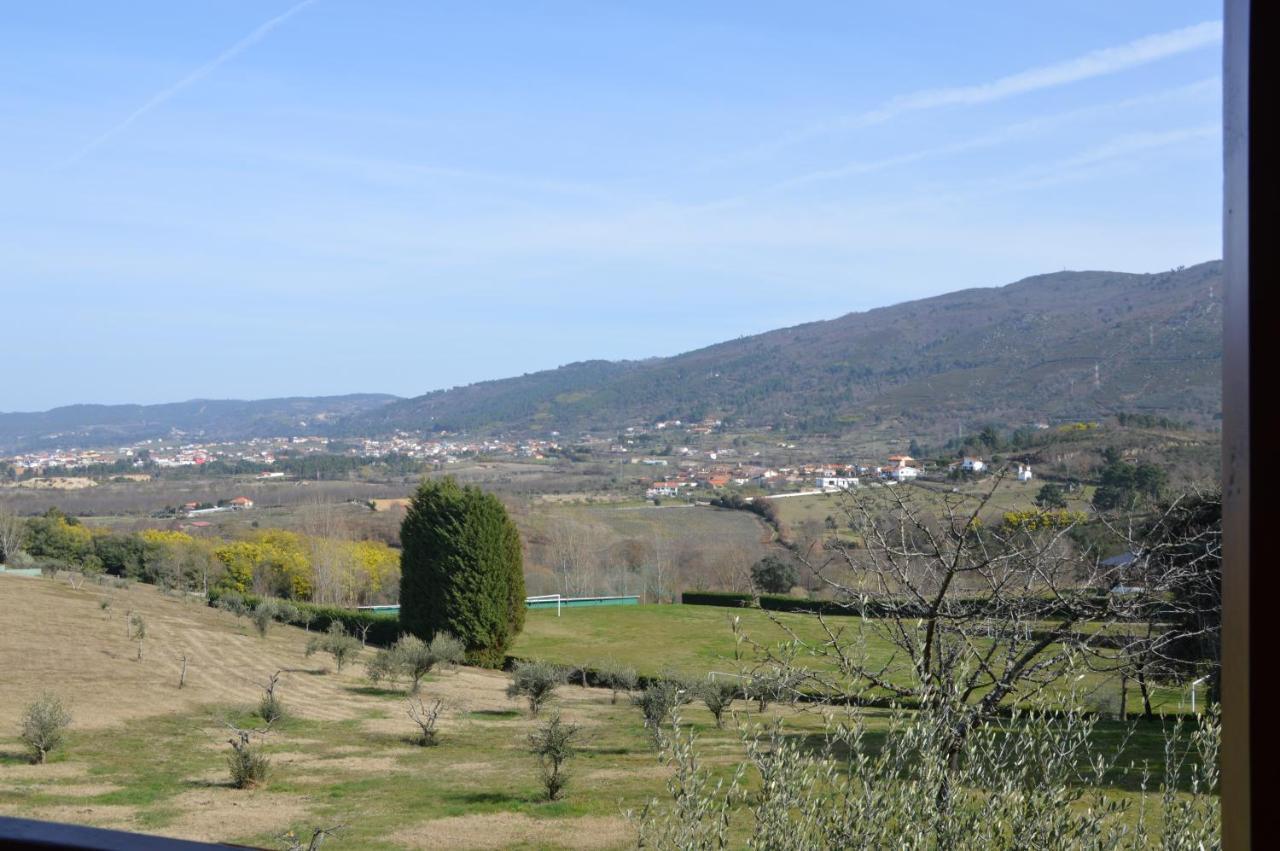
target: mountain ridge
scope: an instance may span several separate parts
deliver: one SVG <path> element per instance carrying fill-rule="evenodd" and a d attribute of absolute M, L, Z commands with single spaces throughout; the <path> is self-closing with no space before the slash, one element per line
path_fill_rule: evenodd
<path fill-rule="evenodd" d="M 548 434 L 606 431 L 669 419 L 696 421 L 710 416 L 746 428 L 770 427 L 798 433 L 838 433 L 895 420 L 919 435 L 953 430 L 956 422 L 1026 422 L 1091 418 L 1119 412 L 1150 412 L 1210 427 L 1221 414 L 1221 260 L 1155 273 L 1068 271 L 1035 275 L 1001 286 L 975 287 L 726 340 L 672 356 L 620 361 L 581 360 L 552 369 L 436 390 L 409 399 L 377 394 L 256 400 L 199 400 L 150 406 L 69 406 L 33 414 L 0 414 L 0 448 L 74 438 L 123 441 L 126 434 L 153 436 L 175 429 L 226 438 L 293 434 L 374 435 L 405 431 Z"/>

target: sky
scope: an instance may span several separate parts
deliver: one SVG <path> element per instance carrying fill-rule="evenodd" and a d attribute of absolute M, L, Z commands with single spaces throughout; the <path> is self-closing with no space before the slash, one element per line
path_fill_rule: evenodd
<path fill-rule="evenodd" d="M 586 360 L 663 356 L 782 326 L 1061 269 L 1160 271 L 1221 256 L 1221 3 L 1211 2 L 939 3 L 549 2 L 440 3 L 417 0 L 6 3 L 0 31 L 0 347 L 6 359 L 0 411 L 39 410 L 59 405 L 388 392 L 404 396 Z"/>

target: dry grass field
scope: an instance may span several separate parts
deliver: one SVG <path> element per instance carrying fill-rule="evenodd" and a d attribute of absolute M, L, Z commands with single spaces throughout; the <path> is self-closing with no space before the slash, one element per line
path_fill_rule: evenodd
<path fill-rule="evenodd" d="M 666 794 L 669 771 L 656 757 L 636 708 L 600 689 L 563 685 L 553 703 L 567 721 L 581 726 L 585 735 L 564 799 L 547 803 L 527 739 L 537 722 L 505 695 L 506 674 L 466 668 L 429 675 L 422 697 L 446 702 L 438 747 L 416 747 L 402 686 L 369 683 L 362 664 L 372 650 L 337 673 L 329 656 L 305 656 L 306 631 L 276 624 L 261 638 L 244 619 L 142 586 L 110 590 L 89 582 L 75 589 L 65 580 L 0 575 L 0 814 L 72 822 L 179 837 L 283 848 L 285 832 L 306 837 L 316 828 L 342 826 L 331 848 L 632 848 L 636 831 L 625 815 Z M 643 669 L 674 667 L 690 675 L 732 664 L 723 610 L 678 605 L 574 612 L 580 629 L 566 631 L 571 619 L 535 612 L 516 651 L 572 664 L 610 657 L 632 660 Z M 709 713 L 696 703 L 681 712 L 698 737 L 704 765 L 724 777 L 745 757 L 736 723 L 749 727 L 782 716 L 790 735 L 807 738 L 822 730 L 821 712 L 773 705 L 762 715 L 740 700 L 728 730 L 716 730 Z M 278 670 L 286 717 L 263 739 L 272 767 L 265 785 L 248 791 L 231 787 L 227 769 L 229 725 L 261 727 L 253 712 L 264 680 Z M 1102 723 L 1096 747 L 1121 754 L 1135 765 L 1109 777 L 1107 795 L 1133 796 L 1145 764 L 1158 772 L 1163 753 L 1162 725 Z M 22 711 L 46 689 L 60 695 L 74 717 L 65 746 L 44 765 L 29 765 L 17 734 Z M 131 614 L 142 615 L 148 628 L 141 662 L 126 625 Z M 875 737 L 889 723 L 885 710 L 857 710 Z M 177 688 L 182 655 L 189 662 L 185 688 Z M 735 824 L 735 836 L 745 840 L 746 822 Z M 753 615 L 754 632 L 767 628 L 763 618 Z"/>
<path fill-rule="evenodd" d="M 315 827 L 346 825 L 333 847 L 438 848 L 555 847 L 604 848 L 628 846 L 632 832 L 618 805 L 637 806 L 662 789 L 662 770 L 647 747 L 634 708 L 610 705 L 607 691 L 564 687 L 559 703 L 566 718 L 596 730 L 595 741 L 577 761 L 575 783 L 564 802 L 542 803 L 534 760 L 524 751 L 532 723 L 505 694 L 505 674 L 466 668 L 432 677 L 423 694 L 447 704 L 439 748 L 412 745 L 402 690 L 370 687 L 359 662 L 334 673 L 329 657 L 304 657 L 307 635 L 300 629 L 275 625 L 264 639 L 233 615 L 163 595 L 147 585 L 109 592 L 89 583 L 79 590 L 50 579 L 2 576 L 0 585 L 0 814 L 99 825 L 188 838 L 279 846 L 273 839 L 289 829 L 305 834 Z M 282 669 L 281 693 L 290 717 L 267 737 L 273 772 L 266 787 L 250 791 L 231 788 L 226 779 L 227 722 L 248 725 L 264 679 Z M 21 710 L 44 689 L 62 696 L 74 718 L 67 747 L 46 765 L 27 765 L 16 734 Z M 126 613 L 140 613 L 148 625 L 142 662 L 136 661 L 137 643 L 127 637 Z M 187 686 L 177 689 L 181 655 L 188 657 Z M 99 600 L 110 597 L 110 610 L 102 610 Z"/>

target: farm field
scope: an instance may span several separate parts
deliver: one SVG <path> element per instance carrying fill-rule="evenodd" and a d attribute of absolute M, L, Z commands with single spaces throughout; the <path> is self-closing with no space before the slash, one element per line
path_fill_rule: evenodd
<path fill-rule="evenodd" d="M 871 500 L 873 504 L 892 504 L 891 488 L 898 488 L 905 498 L 920 509 L 940 511 L 948 504 L 956 506 L 956 511 L 973 510 L 990 489 L 990 482 L 915 482 L 911 484 L 860 488 L 857 496 Z M 794 528 L 806 523 L 823 524 L 829 515 L 842 527 L 847 521 L 850 495 L 841 493 L 830 493 L 772 499 L 783 522 Z M 1035 510 L 1035 497 L 1045 482 L 1035 480 L 1025 483 L 1004 481 L 981 512 L 984 521 L 998 521 L 1005 512 Z M 1086 486 L 1068 496 L 1068 510 L 1089 512 L 1094 487 Z"/>
<path fill-rule="evenodd" d="M 422 696 L 447 702 L 438 748 L 411 745 L 402 688 L 370 685 L 358 660 L 336 673 L 329 657 L 305 657 L 306 631 L 277 625 L 260 638 L 244 619 L 140 585 L 110 591 L 88 582 L 79 589 L 48 578 L 0 576 L 0 810 L 0 814 L 74 822 L 191 838 L 280 847 L 281 834 L 343 825 L 333 848 L 622 848 L 634 846 L 634 828 L 623 814 L 664 793 L 669 770 L 654 756 L 637 710 L 600 689 L 564 686 L 556 702 L 564 717 L 587 731 L 564 801 L 546 804 L 526 739 L 535 724 L 505 693 L 506 674 L 468 668 L 429 677 Z M 517 651 L 578 664 L 574 654 L 635 660 L 646 672 L 670 666 L 693 675 L 733 662 L 727 617 L 739 613 L 759 639 L 770 626 L 763 614 L 687 605 L 573 611 L 574 619 L 535 610 Z M 263 680 L 281 670 L 281 698 L 289 715 L 266 738 L 273 773 L 263 788 L 238 791 L 227 784 L 228 723 L 247 726 Z M 16 737 L 16 719 L 29 700 L 50 687 L 66 701 L 74 718 L 66 747 L 44 765 L 27 765 Z M 728 775 L 744 756 L 737 731 L 716 729 L 707 710 L 692 704 L 682 714 L 697 732 L 704 761 L 715 773 Z M 1120 724 L 1102 723 L 1097 748 L 1125 747 L 1137 766 L 1161 759 L 1161 725 L 1141 723 L 1127 741 Z M 814 735 L 821 727 L 820 712 L 780 707 L 759 715 L 743 701 L 734 705 L 745 725 L 781 716 L 794 736 Z M 130 613 L 143 615 L 149 627 L 141 662 L 124 626 Z M 1133 795 L 1142 769 L 1116 771 L 1108 795 Z M 857 710 L 874 739 L 888 724 L 887 711 Z M 813 618 L 785 614 L 786 622 L 812 634 Z M 186 687 L 176 688 L 181 655 L 188 658 Z"/>

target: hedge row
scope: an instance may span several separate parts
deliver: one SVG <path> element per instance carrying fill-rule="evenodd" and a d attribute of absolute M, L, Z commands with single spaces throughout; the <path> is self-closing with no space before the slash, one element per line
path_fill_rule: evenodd
<path fill-rule="evenodd" d="M 368 626 L 367 642 L 379 646 L 391 646 L 400 636 L 399 618 L 395 614 L 358 611 L 335 606 L 328 606 L 296 601 L 272 600 L 276 602 L 287 603 L 300 611 L 309 613 L 314 617 L 310 623 L 305 625 L 310 629 L 320 632 L 326 631 L 333 622 L 341 623 L 349 633 L 359 637 L 363 635 L 363 629 Z M 240 598 L 248 608 L 254 608 L 267 598 L 251 594 L 240 594 Z M 216 606 L 220 599 L 229 596 L 229 592 L 211 590 L 208 599 L 209 606 Z M 298 626 L 305 626 L 301 620 L 292 619 L 285 622 Z"/>
<path fill-rule="evenodd" d="M 880 599 L 861 601 L 814 600 L 774 594 L 762 594 L 757 597 L 750 594 L 727 592 L 683 592 L 681 598 L 683 604 L 743 608 L 757 607 L 772 611 L 820 614 L 827 616 L 901 617 L 918 617 L 924 614 L 923 606 L 909 601 L 893 601 Z M 988 598 L 950 598 L 948 604 L 952 614 L 970 605 L 976 614 L 991 603 Z M 1038 613 L 1037 617 L 1051 617 L 1060 614 L 1046 599 L 1046 609 Z M 1094 602 L 1100 605 L 1104 601 L 1100 594 Z"/>

